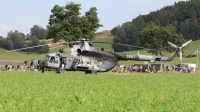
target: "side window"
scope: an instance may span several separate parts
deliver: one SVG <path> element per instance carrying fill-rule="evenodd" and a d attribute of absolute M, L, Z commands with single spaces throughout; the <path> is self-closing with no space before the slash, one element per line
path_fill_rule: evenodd
<path fill-rule="evenodd" d="M 56 62 L 55 61 L 55 57 L 53 56 L 51 57 L 49 62 L 52 63 Z"/>

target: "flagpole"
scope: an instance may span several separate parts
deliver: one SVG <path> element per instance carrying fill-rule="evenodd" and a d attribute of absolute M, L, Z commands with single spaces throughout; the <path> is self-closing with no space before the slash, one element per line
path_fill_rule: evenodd
<path fill-rule="evenodd" d="M 199 52 L 197 48 L 198 53 L 197 51 L 197 63 L 196 72 L 198 68 L 198 56 Z"/>
<path fill-rule="evenodd" d="M 199 49 L 197 49 L 197 60 L 196 73 L 197 73 L 199 68 L 198 63 L 199 65 Z"/>

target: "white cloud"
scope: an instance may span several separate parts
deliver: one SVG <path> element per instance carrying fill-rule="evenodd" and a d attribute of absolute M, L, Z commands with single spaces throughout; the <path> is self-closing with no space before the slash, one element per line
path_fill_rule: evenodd
<path fill-rule="evenodd" d="M 0 22 L 0 31 L 7 31 L 7 32 L 11 30 L 12 29 L 8 26 L 4 24 L 1 24 Z"/>
<path fill-rule="evenodd" d="M 0 36 L 4 36 L 4 38 L 7 34 L 7 32 L 11 31 L 11 28 L 8 26 L 4 24 L 0 23 Z"/>

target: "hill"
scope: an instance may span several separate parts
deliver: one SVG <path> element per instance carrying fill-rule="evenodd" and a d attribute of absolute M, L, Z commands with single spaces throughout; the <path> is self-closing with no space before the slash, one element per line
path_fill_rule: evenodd
<path fill-rule="evenodd" d="M 200 39 L 200 10 L 200 4 L 199 0 L 189 0 L 187 1 L 183 1 L 175 2 L 174 5 L 169 6 L 165 6 L 159 10 L 155 11 L 151 11 L 149 14 L 143 15 L 138 15 L 138 17 L 134 17 L 131 22 L 129 21 L 115 27 L 111 30 L 111 33 L 116 37 L 114 42 L 119 43 L 136 44 L 137 44 L 137 39 L 139 38 L 140 32 L 141 31 L 150 24 L 154 23 L 159 26 L 164 27 L 168 25 L 173 25 L 176 29 L 177 34 L 182 34 L 185 40 L 189 40 L 191 39 L 195 41 Z M 118 51 L 128 50 L 126 49 L 120 49 Z"/>
<path fill-rule="evenodd" d="M 99 32 L 98 31 L 95 35 L 96 40 L 98 38 L 104 38 L 112 36 L 111 32 L 108 30 L 104 30 L 106 31 Z"/>

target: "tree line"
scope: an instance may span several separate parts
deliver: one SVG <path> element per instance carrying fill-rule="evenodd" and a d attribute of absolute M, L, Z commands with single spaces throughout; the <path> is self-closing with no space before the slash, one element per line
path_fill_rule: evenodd
<path fill-rule="evenodd" d="M 16 31 L 18 30 L 8 32 L 6 37 L 4 37 L 0 36 L 0 47 L 8 50 L 19 49 L 29 47 L 40 45 L 47 44 L 45 41 L 41 41 L 39 40 L 45 39 L 46 35 L 46 30 L 43 28 L 37 25 L 34 25 L 30 30 L 30 34 L 25 34 L 21 32 Z M 21 51 L 26 52 L 32 52 L 41 53 L 39 54 L 43 53 L 47 53 L 49 52 L 49 48 L 48 46 L 44 46 L 42 47 L 34 48 L 21 50 Z"/>
<path fill-rule="evenodd" d="M 143 45 L 149 42 L 142 42 L 140 41 L 145 39 L 140 39 L 144 34 L 144 29 L 152 28 L 156 27 L 157 29 L 157 26 L 161 28 L 165 27 L 166 31 L 167 29 L 169 30 L 173 28 L 174 33 L 180 36 L 183 36 L 183 40 L 182 38 L 181 41 L 189 40 L 190 39 L 195 40 L 199 40 L 200 38 L 200 4 L 199 0 L 192 0 L 188 1 L 183 1 L 175 2 L 174 5 L 164 7 L 159 10 L 150 13 L 146 15 L 141 15 L 131 20 L 133 21 L 126 22 L 113 28 L 111 31 L 112 35 L 114 35 L 114 38 L 113 42 L 116 43 L 121 43 L 125 44 L 126 43 L 130 45 Z M 113 47 L 116 51 L 120 51 L 131 50 L 135 48 L 125 47 L 124 47 L 113 45 Z M 160 34 L 162 38 L 159 39 L 163 40 L 167 40 L 165 39 L 172 40 L 176 40 L 178 41 L 174 43 L 179 43 L 181 42 L 177 40 L 179 39 L 174 39 L 178 36 L 171 37 Z M 149 37 L 148 39 L 146 36 L 146 41 L 150 41 L 153 37 L 152 38 L 147 35 L 145 35 Z M 160 40 L 155 40 L 154 44 L 155 43 L 159 41 Z M 147 45 L 145 46 L 149 46 L 151 45 Z"/>

